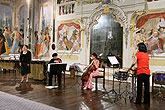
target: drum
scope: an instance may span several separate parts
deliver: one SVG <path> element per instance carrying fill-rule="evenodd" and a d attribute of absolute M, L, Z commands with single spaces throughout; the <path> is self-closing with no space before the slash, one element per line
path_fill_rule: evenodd
<path fill-rule="evenodd" d="M 115 71 L 114 78 L 118 80 L 127 80 L 129 76 L 129 73 L 125 71 L 122 71 L 118 70 L 120 71 Z"/>

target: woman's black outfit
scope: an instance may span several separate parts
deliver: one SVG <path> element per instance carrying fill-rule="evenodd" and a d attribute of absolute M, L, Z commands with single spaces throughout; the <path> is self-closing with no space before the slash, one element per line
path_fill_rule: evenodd
<path fill-rule="evenodd" d="M 31 52 L 29 51 L 28 50 L 26 54 L 23 53 L 23 50 L 20 55 L 21 71 L 21 75 L 23 76 L 32 72 L 30 70 L 31 56 Z M 29 63 L 29 67 L 28 65 Z"/>

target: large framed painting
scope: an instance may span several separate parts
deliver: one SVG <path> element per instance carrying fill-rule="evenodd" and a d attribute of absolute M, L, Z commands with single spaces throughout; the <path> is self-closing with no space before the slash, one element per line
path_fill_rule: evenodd
<path fill-rule="evenodd" d="M 79 52 L 81 47 L 81 37 L 80 24 L 76 22 L 66 22 L 68 23 L 64 22 L 66 23 L 61 23 L 58 27 L 58 33 L 57 31 L 58 39 L 57 37 L 58 41 L 58 50 L 65 51 L 75 52 Z"/>

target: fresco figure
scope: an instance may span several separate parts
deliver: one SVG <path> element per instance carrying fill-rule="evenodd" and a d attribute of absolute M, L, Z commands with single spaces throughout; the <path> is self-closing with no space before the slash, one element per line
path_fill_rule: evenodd
<path fill-rule="evenodd" d="M 5 45 L 5 38 L 3 34 L 2 29 L 0 29 L 0 55 L 6 52 Z"/>
<path fill-rule="evenodd" d="M 46 55 L 44 54 L 48 53 L 50 44 L 50 37 L 48 31 L 48 29 L 44 36 L 44 43 L 45 47 L 43 51 L 43 55 Z"/>
<path fill-rule="evenodd" d="M 146 42 L 148 53 L 149 51 L 149 54 L 153 55 L 153 51 L 156 51 L 156 53 L 162 53 L 163 52 L 161 47 L 160 42 L 158 38 L 159 37 L 159 33 L 160 32 L 156 31 L 148 38 L 147 39 L 147 44 Z"/>
<path fill-rule="evenodd" d="M 35 57 L 33 58 L 39 58 L 39 56 L 41 52 L 41 45 L 43 41 L 43 31 L 41 29 L 41 33 L 40 31 L 38 38 L 38 41 L 36 41 L 36 48 Z"/>
<path fill-rule="evenodd" d="M 161 25 L 158 30 L 160 34 L 158 39 L 160 40 L 160 44 L 164 54 L 165 52 L 165 27 L 161 27 Z"/>
<path fill-rule="evenodd" d="M 11 54 L 13 54 L 17 53 L 18 45 L 19 45 L 19 41 L 20 37 L 19 39 L 20 36 L 17 30 L 17 28 L 14 28 L 14 30 L 12 34 L 13 39 L 13 43 L 11 51 Z"/>
<path fill-rule="evenodd" d="M 6 27 L 4 33 L 5 39 L 6 39 L 5 43 L 5 47 L 6 51 L 5 54 L 9 54 L 11 51 L 12 44 L 13 44 L 11 36 L 12 32 L 11 33 L 11 28 L 10 27 Z"/>
<path fill-rule="evenodd" d="M 141 42 L 145 43 L 146 41 L 145 35 L 144 32 L 145 34 L 145 29 L 143 27 L 140 31 L 136 32 L 136 36 L 134 37 L 135 41 L 135 45 L 139 44 Z"/>

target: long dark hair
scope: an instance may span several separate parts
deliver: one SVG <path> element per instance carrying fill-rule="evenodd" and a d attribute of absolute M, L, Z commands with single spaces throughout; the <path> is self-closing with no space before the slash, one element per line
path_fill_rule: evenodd
<path fill-rule="evenodd" d="M 137 45 L 138 47 L 139 52 L 143 52 L 147 53 L 147 48 L 145 44 L 144 43 L 140 43 Z"/>
<path fill-rule="evenodd" d="M 96 59 L 98 59 L 97 54 L 95 52 L 91 54 L 93 55 Z"/>

